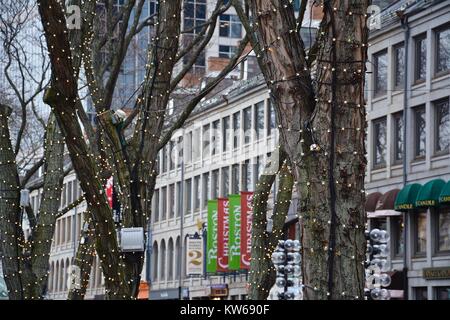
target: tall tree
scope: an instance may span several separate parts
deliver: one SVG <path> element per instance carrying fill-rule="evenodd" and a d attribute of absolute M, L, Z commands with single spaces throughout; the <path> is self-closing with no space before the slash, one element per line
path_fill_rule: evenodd
<path fill-rule="evenodd" d="M 232 0 L 248 34 L 275 104 L 281 140 L 293 169 L 300 200 L 303 251 L 303 271 L 304 283 L 307 287 L 306 297 L 310 299 L 362 299 L 364 284 L 364 254 L 365 250 L 364 229 L 365 220 L 364 203 L 364 176 L 366 164 L 364 142 L 365 113 L 363 92 L 367 44 L 366 15 L 369 0 L 324 0 L 321 4 L 324 16 L 317 44 L 317 54 L 307 55 L 299 31 L 307 3 L 303 0 L 299 18 L 295 17 L 292 1 L 254 0 L 245 1 L 250 10 L 250 18 L 247 17 L 239 1 Z M 310 69 L 311 60 L 315 60 L 315 67 Z"/>
<path fill-rule="evenodd" d="M 230 7 L 219 0 L 211 17 L 203 27 L 199 35 L 188 44 L 180 47 L 182 0 L 159 2 L 155 22 L 155 34 L 149 46 L 146 75 L 132 115 L 119 125 L 112 109 L 115 84 L 131 39 L 136 32 L 151 21 L 146 19 L 143 25 L 138 18 L 144 1 L 129 0 L 124 6 L 118 17 L 107 19 L 114 30 L 119 18 L 125 20 L 124 26 L 118 28 L 119 39 L 118 52 L 103 61 L 97 61 L 89 50 L 82 55 L 90 91 L 99 123 L 95 136 L 89 135 L 89 145 L 85 142 L 79 121 L 86 127 L 78 97 L 77 74 L 72 72 L 76 60 L 70 55 L 72 48 L 64 20 L 63 8 L 57 0 L 40 0 L 39 10 L 45 32 L 52 68 L 52 85 L 46 92 L 45 99 L 52 106 L 65 139 L 72 162 L 83 190 L 95 231 L 97 251 L 105 278 L 106 294 L 109 299 L 128 299 L 137 297 L 143 263 L 143 252 L 121 253 L 116 240 L 116 232 L 112 215 L 102 188 L 105 178 L 114 176 L 122 207 L 123 227 L 145 227 L 149 217 L 150 207 L 157 171 L 156 161 L 159 150 L 169 141 L 174 131 L 180 128 L 198 103 L 217 86 L 222 79 L 240 62 L 247 40 L 243 40 L 237 51 L 223 71 L 207 82 L 205 86 L 189 97 L 188 103 L 176 115 L 169 127 L 166 112 L 170 96 L 194 64 L 199 53 L 205 48 L 212 36 L 219 14 Z M 104 44 L 111 42 L 107 32 L 105 37 L 91 42 L 96 33 L 88 29 L 84 46 L 100 52 Z M 124 128 L 130 125 L 136 116 L 134 130 L 130 139 L 125 135 Z M 177 73 L 177 63 L 189 52 L 191 56 Z M 105 68 L 110 71 L 109 76 L 104 73 Z M 134 21 L 130 18 L 133 9 Z"/>
<path fill-rule="evenodd" d="M 33 15 L 36 5 L 27 1 L 16 1 L 2 0 L 0 8 L 1 15 L 0 20 L 1 29 L 0 36 L 4 61 L 4 72 L 6 79 L 6 86 L 2 87 L 2 104 L 0 104 L 1 132 L 0 142 L 2 171 L 0 169 L 0 177 L 2 181 L 0 201 L 0 252 L 10 299 L 41 299 L 46 295 L 49 266 L 50 248 L 59 206 L 63 179 L 63 159 L 64 143 L 54 117 L 50 116 L 46 124 L 43 114 L 37 110 L 37 100 L 47 81 L 49 64 L 45 54 L 45 48 L 40 37 L 34 37 L 35 33 L 29 33 L 30 28 L 34 30 L 39 29 L 39 20 L 33 19 Z M 27 184 L 42 166 L 44 175 L 42 199 L 39 208 L 31 208 L 30 203 L 24 203 L 20 198 L 20 190 L 26 188 Z M 22 221 L 27 217 L 30 227 L 30 234 L 27 238 L 22 229 Z M 38 49 L 37 59 L 31 47 Z M 10 118 L 14 111 L 14 119 Z M 36 65 L 35 60 L 41 61 Z"/>

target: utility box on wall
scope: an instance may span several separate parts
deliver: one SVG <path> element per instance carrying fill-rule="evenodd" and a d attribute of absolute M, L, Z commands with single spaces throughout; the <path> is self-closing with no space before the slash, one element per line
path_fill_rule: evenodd
<path fill-rule="evenodd" d="M 141 252 L 145 250 L 144 239 L 144 230 L 141 226 L 137 228 L 122 228 L 120 231 L 120 237 L 119 241 L 122 252 Z"/>

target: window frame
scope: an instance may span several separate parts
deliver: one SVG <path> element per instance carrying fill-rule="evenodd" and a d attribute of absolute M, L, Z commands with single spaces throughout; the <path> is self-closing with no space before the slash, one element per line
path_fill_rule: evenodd
<path fill-rule="evenodd" d="M 432 216 L 434 221 L 432 223 L 433 227 L 432 232 L 434 236 L 433 255 L 436 256 L 446 256 L 450 254 L 450 248 L 447 250 L 440 250 L 439 246 L 440 234 L 439 221 L 440 215 L 443 211 L 449 214 L 450 216 L 450 207 L 441 207 L 439 208 L 435 208 Z"/>
<path fill-rule="evenodd" d="M 404 144 L 404 138 L 403 134 L 404 130 L 404 124 L 403 111 L 400 111 L 393 114 L 392 115 L 393 125 L 392 123 L 393 129 L 393 158 L 392 163 L 395 165 L 402 164 L 403 160 Z M 397 157 L 399 149 L 399 143 L 401 141 L 401 157 L 399 160 Z M 399 128 L 398 123 L 399 119 L 402 124 L 400 132 L 399 133 Z"/>
<path fill-rule="evenodd" d="M 434 145 L 433 154 L 436 156 L 442 155 L 449 154 L 450 150 L 450 144 L 446 149 L 438 150 L 439 139 L 439 135 L 440 131 L 439 132 L 438 115 L 438 108 L 441 108 L 442 104 L 447 104 L 449 122 L 450 124 L 450 97 L 445 97 L 447 98 L 437 100 L 432 102 L 434 117 L 434 130 L 433 134 L 434 138 Z"/>
<path fill-rule="evenodd" d="M 388 65 L 389 67 L 388 58 L 388 53 L 387 49 L 383 49 L 373 54 L 374 74 L 374 98 L 378 98 L 387 95 L 388 87 Z M 385 67 L 386 72 L 385 76 L 386 88 L 382 89 L 385 91 L 379 91 L 378 88 L 378 77 L 380 73 L 379 72 L 379 59 L 381 56 L 385 56 L 386 62 L 386 69 Z"/>
<path fill-rule="evenodd" d="M 421 160 L 425 159 L 427 153 L 427 149 L 426 124 L 426 109 L 425 105 L 421 105 L 413 108 L 414 122 L 414 160 Z M 420 142 L 418 129 L 418 114 L 420 110 L 424 115 L 424 131 L 425 139 L 424 154 L 422 155 L 418 152 L 420 148 Z"/>
<path fill-rule="evenodd" d="M 386 167 L 387 165 L 387 118 L 388 117 L 385 116 L 372 120 L 372 132 L 373 130 L 372 147 L 373 153 L 372 157 L 373 169 L 381 169 Z M 383 123 L 384 122 L 385 133 L 385 137 L 386 143 L 384 151 L 384 158 L 383 162 L 377 163 L 377 145 L 378 139 L 377 124 Z"/>
<path fill-rule="evenodd" d="M 427 73 L 426 66 L 428 57 L 427 56 L 427 51 L 425 48 L 425 73 L 423 78 L 419 78 L 420 65 L 421 51 L 421 46 L 419 46 L 419 42 L 425 41 L 425 47 L 426 49 L 426 44 L 427 36 L 426 32 L 414 37 L 414 84 L 417 84 L 422 83 L 426 81 Z"/>
<path fill-rule="evenodd" d="M 450 23 L 448 23 L 441 26 L 440 26 L 434 30 L 435 47 L 434 49 L 435 53 L 434 57 L 435 61 L 434 66 L 434 75 L 435 77 L 439 77 L 450 73 L 450 64 L 448 69 L 442 70 L 438 70 L 439 64 L 438 66 L 439 56 L 439 35 L 443 32 L 448 31 L 450 34 Z M 449 49 L 450 51 L 450 46 Z"/>
<path fill-rule="evenodd" d="M 404 74 L 405 76 L 405 67 L 406 69 L 405 63 L 406 59 L 405 58 L 405 52 L 406 54 L 405 46 L 404 42 L 402 42 L 397 44 L 393 47 L 394 57 L 394 88 L 396 89 L 400 89 L 404 87 L 405 83 Z M 401 49 L 403 50 L 403 75 L 400 83 L 397 82 L 398 79 L 397 76 L 400 68 L 399 67 L 398 50 L 402 50 Z"/>
<path fill-rule="evenodd" d="M 427 220 L 428 210 L 419 210 L 415 209 L 413 213 L 412 225 L 413 223 L 413 247 L 412 258 L 425 258 L 427 254 L 427 243 L 428 239 L 427 228 Z M 418 230 L 418 219 L 421 214 L 425 214 L 425 251 L 418 251 L 418 245 L 419 241 L 418 235 L 419 237 Z"/>

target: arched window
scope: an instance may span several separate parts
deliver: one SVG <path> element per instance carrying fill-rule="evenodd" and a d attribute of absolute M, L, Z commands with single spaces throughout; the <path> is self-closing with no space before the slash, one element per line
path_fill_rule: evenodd
<path fill-rule="evenodd" d="M 168 280 L 173 280 L 173 276 L 174 260 L 174 249 L 173 240 L 174 239 L 170 238 L 168 244 Z"/>
<path fill-rule="evenodd" d="M 52 261 L 50 265 L 50 272 L 48 276 L 48 291 L 49 293 L 53 291 L 53 283 L 54 283 L 53 279 L 54 271 L 54 262 Z"/>
<path fill-rule="evenodd" d="M 53 276 L 53 286 L 52 290 L 55 294 L 58 290 L 59 281 L 59 274 L 60 268 L 59 261 L 56 261 L 56 265 Z"/>
<path fill-rule="evenodd" d="M 165 281 L 166 279 L 166 270 L 165 270 L 167 266 L 166 265 L 166 246 L 164 238 L 161 242 L 160 251 L 160 279 L 161 281 Z"/>
<path fill-rule="evenodd" d="M 176 246 L 175 244 L 176 249 L 175 260 L 175 279 L 179 279 L 180 275 L 182 259 L 181 252 L 181 247 L 180 236 L 178 236 L 176 240 Z"/>
<path fill-rule="evenodd" d="M 63 287 L 64 281 L 64 276 L 65 270 L 64 265 L 64 261 L 61 261 L 60 266 L 59 277 L 58 290 L 59 292 L 63 291 L 64 285 Z"/>
<path fill-rule="evenodd" d="M 158 243 L 155 241 L 153 245 L 152 252 L 152 281 L 154 281 L 154 282 L 158 280 Z"/>
<path fill-rule="evenodd" d="M 69 276 L 68 271 L 69 273 L 70 266 L 70 262 L 69 258 L 66 258 L 65 266 L 66 268 L 64 276 L 64 286 L 65 290 L 63 291 L 69 290 L 68 284 L 68 280 L 67 282 Z"/>

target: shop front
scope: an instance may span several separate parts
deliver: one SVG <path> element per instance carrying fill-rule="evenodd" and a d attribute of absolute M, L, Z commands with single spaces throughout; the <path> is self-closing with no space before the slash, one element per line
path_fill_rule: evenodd
<path fill-rule="evenodd" d="M 179 288 L 175 288 L 173 289 L 164 289 L 160 290 L 150 291 L 149 300 L 179 300 L 180 298 L 180 292 Z"/>

